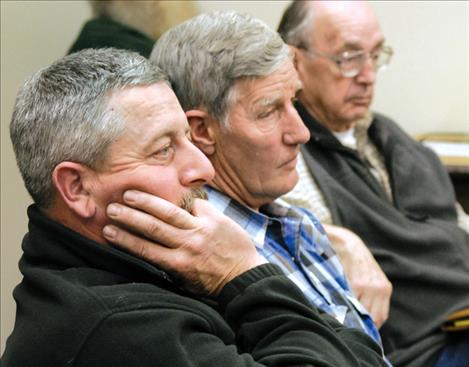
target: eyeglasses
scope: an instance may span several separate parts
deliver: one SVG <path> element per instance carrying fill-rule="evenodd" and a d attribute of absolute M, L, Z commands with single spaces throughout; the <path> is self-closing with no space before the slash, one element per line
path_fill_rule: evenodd
<path fill-rule="evenodd" d="M 377 50 L 369 52 L 361 51 L 346 51 L 338 56 L 328 55 L 304 48 L 302 50 L 314 56 L 325 58 L 330 60 L 335 63 L 344 77 L 352 78 L 356 76 L 361 72 L 369 57 L 370 58 L 375 71 L 379 71 L 385 69 L 390 63 L 394 50 L 389 46 L 384 46 Z"/>

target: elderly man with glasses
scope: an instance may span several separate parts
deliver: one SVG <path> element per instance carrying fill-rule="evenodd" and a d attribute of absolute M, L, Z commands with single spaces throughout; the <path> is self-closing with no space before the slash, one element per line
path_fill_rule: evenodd
<path fill-rule="evenodd" d="M 414 141 L 401 130 L 396 123 L 383 116 L 370 111 L 377 72 L 389 64 L 393 51 L 385 42 L 377 18 L 367 4 L 359 2 L 296 1 L 288 7 L 280 23 L 279 32 L 295 53 L 296 68 L 303 85 L 296 108 L 311 133 L 311 139 L 303 146 L 298 165 L 300 179 L 296 187 L 283 198 L 297 205 L 309 208 L 324 222 L 345 227 L 328 226 L 327 230 L 343 263 L 352 286 L 360 300 L 382 326 L 380 330 L 386 354 L 395 366 L 467 366 L 469 349 L 467 329 L 452 333 L 447 330 L 464 329 L 464 323 L 446 324 L 454 313 L 463 318 L 469 304 L 469 240 L 466 215 L 457 203 L 447 174 L 435 154 Z M 393 285 L 389 316 L 387 312 L 391 287 L 364 245 L 363 241 Z"/>

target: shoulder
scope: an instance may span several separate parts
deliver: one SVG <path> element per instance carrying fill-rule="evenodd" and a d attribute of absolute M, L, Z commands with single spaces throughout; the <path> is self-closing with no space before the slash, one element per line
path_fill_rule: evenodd
<path fill-rule="evenodd" d="M 435 152 L 418 141 L 403 130 L 402 123 L 398 123 L 389 117 L 379 113 L 373 112 L 373 120 L 372 125 L 370 128 L 370 134 L 376 134 L 381 141 L 392 141 L 394 146 L 398 145 L 400 148 L 409 153 L 414 152 L 414 153 L 419 152 L 417 156 L 413 156 L 414 159 L 422 159 L 429 160 L 440 166 L 440 161 Z M 413 155 L 409 155 L 410 158 Z"/>
<path fill-rule="evenodd" d="M 399 123 L 387 116 L 381 113 L 373 112 L 373 118 L 370 130 L 378 134 L 383 136 L 390 135 L 394 139 L 398 139 L 399 141 L 409 143 L 415 145 L 421 145 L 413 139 L 408 133 L 404 131 L 403 127 L 403 123 Z"/>

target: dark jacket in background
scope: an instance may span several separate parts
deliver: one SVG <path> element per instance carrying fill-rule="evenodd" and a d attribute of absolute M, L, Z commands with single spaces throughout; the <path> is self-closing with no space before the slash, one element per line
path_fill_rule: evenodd
<path fill-rule="evenodd" d="M 380 115 L 375 115 L 368 132 L 370 138 L 384 157 L 393 194 L 393 203 L 388 199 L 384 190 L 355 151 L 343 146 L 330 131 L 313 118 L 302 105 L 298 103 L 297 110 L 311 132 L 311 139 L 303 148 L 303 155 L 312 175 L 316 180 L 331 211 L 333 223 L 348 228 L 360 236 L 371 251 L 393 285 L 389 318 L 380 330 L 385 352 L 395 366 L 418 367 L 433 366 L 441 349 L 447 342 L 447 335 L 440 330 L 440 326 L 446 317 L 452 312 L 469 306 L 469 236 L 458 226 L 455 205 L 455 198 L 451 182 L 446 171 L 435 154 L 429 149 L 411 139 L 392 121 Z"/>
<path fill-rule="evenodd" d="M 86 22 L 81 31 L 78 37 L 68 52 L 68 54 L 87 48 L 99 48 L 112 47 L 120 49 L 125 49 L 135 51 L 147 58 L 150 56 L 155 41 L 145 35 L 134 29 L 105 17 L 100 17 Z"/>

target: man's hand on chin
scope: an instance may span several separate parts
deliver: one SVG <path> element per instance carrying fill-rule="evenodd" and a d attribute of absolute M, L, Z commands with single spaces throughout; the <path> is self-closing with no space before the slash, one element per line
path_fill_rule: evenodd
<path fill-rule="evenodd" d="M 113 244 L 159 267 L 181 279 L 184 287 L 192 292 L 217 295 L 230 280 L 252 268 L 267 262 L 256 250 L 247 233 L 236 223 L 215 209 L 209 202 L 199 199 L 194 200 L 192 214 L 161 198 L 131 189 L 124 194 L 124 204 L 111 203 L 107 209 L 107 215 L 118 225 L 109 225 L 103 228 L 103 236 Z"/>

